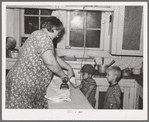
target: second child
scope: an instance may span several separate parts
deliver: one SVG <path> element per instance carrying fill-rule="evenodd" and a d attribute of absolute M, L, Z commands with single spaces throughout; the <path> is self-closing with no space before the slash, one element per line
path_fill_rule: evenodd
<path fill-rule="evenodd" d="M 109 86 L 106 93 L 104 103 L 104 109 L 120 109 L 121 107 L 121 98 L 120 100 L 121 96 L 121 91 L 120 87 L 118 83 L 120 81 L 121 77 L 121 69 L 117 66 L 112 66 L 107 69 L 107 73 L 106 77 L 108 82 L 109 82 Z"/>

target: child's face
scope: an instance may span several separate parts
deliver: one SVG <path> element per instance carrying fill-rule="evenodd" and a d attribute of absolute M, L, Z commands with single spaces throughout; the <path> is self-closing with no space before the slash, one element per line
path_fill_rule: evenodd
<path fill-rule="evenodd" d="M 88 78 L 89 76 L 89 74 L 84 72 L 82 72 L 81 75 L 82 75 L 82 79 L 84 79 L 84 80 Z"/>
<path fill-rule="evenodd" d="M 108 71 L 106 77 L 109 83 L 115 82 L 117 75 L 116 77 L 116 73 L 115 75 L 113 71 Z"/>

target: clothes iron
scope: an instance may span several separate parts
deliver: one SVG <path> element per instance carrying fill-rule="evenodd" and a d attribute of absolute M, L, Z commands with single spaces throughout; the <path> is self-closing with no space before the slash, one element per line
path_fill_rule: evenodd
<path fill-rule="evenodd" d="M 67 84 L 68 80 L 67 76 L 66 78 L 65 76 L 64 78 L 61 85 L 60 84 L 60 89 L 69 89 L 69 85 Z"/>

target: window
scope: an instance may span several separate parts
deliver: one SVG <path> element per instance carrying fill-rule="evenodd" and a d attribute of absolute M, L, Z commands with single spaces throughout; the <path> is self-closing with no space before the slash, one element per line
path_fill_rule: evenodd
<path fill-rule="evenodd" d="M 71 46 L 71 48 L 82 48 L 84 47 L 90 49 L 94 49 L 103 50 L 104 48 L 104 40 L 105 42 L 106 38 L 104 38 L 109 36 L 109 32 L 108 34 L 110 27 L 109 29 L 110 23 L 110 17 L 111 13 L 110 12 L 96 11 L 68 11 L 68 27 L 69 25 L 68 32 L 68 39 L 70 39 L 66 42 L 67 46 Z"/>
<path fill-rule="evenodd" d="M 26 39 L 24 38 L 27 37 L 34 31 L 38 29 L 40 29 L 40 23 L 45 19 L 53 14 L 57 16 L 62 18 L 64 23 L 66 22 L 65 27 L 65 34 L 60 47 L 65 48 L 67 46 L 71 46 L 71 49 L 83 49 L 83 48 L 95 50 L 108 51 L 109 49 L 110 40 L 111 26 L 112 9 L 108 8 L 97 8 L 91 7 L 90 10 L 79 10 L 69 9 L 68 11 L 66 6 L 63 10 L 43 9 L 33 8 L 35 9 L 30 8 L 22 9 L 21 11 L 22 15 L 21 19 L 22 21 L 22 25 L 21 29 L 23 30 L 22 33 L 21 46 Z M 65 15 L 67 12 L 67 16 L 62 16 L 61 12 L 66 12 Z"/>
<path fill-rule="evenodd" d="M 22 36 L 24 37 L 28 37 L 29 35 L 30 34 L 34 31 L 40 29 L 40 25 L 42 21 L 51 15 L 52 11 L 53 10 L 45 9 L 33 9 L 27 8 L 22 10 L 23 15 L 24 15 L 22 20 L 24 20 L 23 24 L 24 23 L 23 27 L 22 27 L 24 31 L 23 30 Z"/>

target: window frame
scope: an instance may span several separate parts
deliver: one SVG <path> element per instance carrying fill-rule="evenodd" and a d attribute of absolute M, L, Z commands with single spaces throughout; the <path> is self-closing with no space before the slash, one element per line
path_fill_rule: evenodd
<path fill-rule="evenodd" d="M 29 34 L 25 34 L 25 21 L 24 23 L 25 19 L 25 16 L 30 17 L 38 17 L 39 21 L 39 26 L 38 24 L 40 30 L 40 24 L 41 20 L 40 22 L 42 16 L 43 17 L 49 17 L 52 15 L 41 15 L 40 13 L 42 12 L 40 11 L 44 9 L 37 9 L 39 10 L 39 15 L 26 15 L 25 13 L 25 9 L 28 9 L 26 8 L 23 9 L 21 9 L 21 21 L 22 25 L 21 23 L 21 29 L 24 31 L 21 31 L 21 36 L 24 37 L 28 37 L 31 35 Z M 32 8 L 27 8 L 30 9 Z M 51 8 L 51 10 L 52 10 L 52 9 Z"/>
<path fill-rule="evenodd" d="M 102 51 L 105 50 L 109 50 L 109 46 L 108 48 L 106 47 L 105 46 L 105 45 L 109 45 L 110 37 L 109 40 L 107 37 L 109 36 L 106 34 L 110 33 L 110 29 L 112 29 L 108 26 L 110 26 L 110 16 L 112 11 L 105 11 L 105 9 L 101 10 L 97 10 L 95 11 L 99 11 L 103 12 L 101 14 L 101 27 L 100 29 L 98 28 L 99 29 L 91 28 L 86 28 L 86 11 L 84 11 L 85 19 L 83 20 L 85 20 L 84 24 L 85 30 L 90 30 L 88 29 L 94 30 L 101 30 L 100 33 L 100 48 L 96 48 L 80 47 L 71 47 L 70 44 L 69 37 L 70 39 L 70 32 L 69 34 L 70 30 L 70 11 L 67 11 L 67 32 L 66 36 L 65 47 L 70 46 L 71 48 L 72 49 L 78 49 L 83 50 L 84 48 L 88 50 L 98 50 Z M 83 33 L 85 33 L 84 36 L 84 42 L 86 39 L 86 31 Z M 107 38 L 108 40 L 109 41 L 105 41 Z M 91 11 L 93 10 L 88 10 Z"/>

